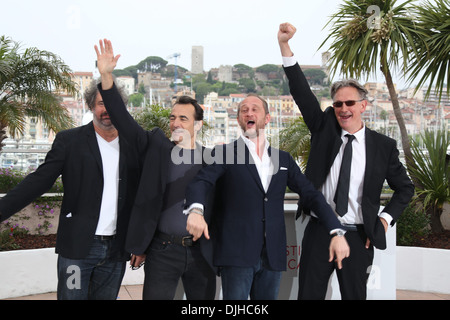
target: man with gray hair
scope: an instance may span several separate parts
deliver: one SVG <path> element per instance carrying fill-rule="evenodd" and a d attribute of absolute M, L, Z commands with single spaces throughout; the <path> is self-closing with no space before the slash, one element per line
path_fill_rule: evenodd
<path fill-rule="evenodd" d="M 408 204 L 414 192 L 414 187 L 398 157 L 399 153 L 394 140 L 367 128 L 362 120 L 362 114 L 367 108 L 367 91 L 356 80 L 346 80 L 337 82 L 332 85 L 331 92 L 333 107 L 322 110 L 291 50 L 288 42 L 296 32 L 295 27 L 288 23 L 280 24 L 278 38 L 285 72 L 288 78 L 291 93 L 311 133 L 311 149 L 305 174 L 322 193 L 340 221 L 346 233 L 336 233 L 335 236 L 345 236 L 350 247 L 350 257 L 343 261 L 343 268 L 337 271 L 342 299 L 366 299 L 366 285 L 368 277 L 368 268 L 372 265 L 375 247 L 382 250 L 386 248 L 386 232 L 389 225 L 393 225 Z M 302 243 L 302 251 L 299 270 L 299 299 L 325 299 L 329 279 L 335 267 L 326 259 L 328 254 L 327 245 L 330 236 L 316 218 L 313 210 L 300 200 L 299 211 L 311 215 Z M 380 195 L 385 179 L 394 193 L 391 200 L 380 213 Z"/>

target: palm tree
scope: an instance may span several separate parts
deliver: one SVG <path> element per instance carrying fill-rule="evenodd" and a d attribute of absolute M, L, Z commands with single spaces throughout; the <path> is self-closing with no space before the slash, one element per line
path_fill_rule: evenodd
<path fill-rule="evenodd" d="M 330 49 L 332 54 L 330 62 L 330 71 L 333 76 L 339 69 L 344 75 L 354 78 L 360 78 L 364 75 L 368 78 L 370 74 L 374 74 L 380 69 L 385 78 L 393 106 L 394 111 L 400 130 L 403 149 L 408 170 L 412 168 L 414 164 L 410 147 L 410 142 L 403 117 L 400 108 L 397 95 L 392 78 L 391 69 L 399 67 L 406 73 L 410 55 L 416 53 L 423 37 L 423 32 L 410 15 L 410 0 L 395 7 L 396 0 L 346 0 L 340 7 L 337 13 L 332 16 L 327 24 L 333 24 L 330 34 L 321 45 L 322 48 L 329 39 L 333 39 Z M 379 17 L 375 17 L 370 7 L 380 9 Z M 379 25 L 374 27 L 370 24 L 373 18 L 379 18 Z"/>
<path fill-rule="evenodd" d="M 24 133 L 27 117 L 35 117 L 43 122 L 47 127 L 55 132 L 72 127 L 74 123 L 68 112 L 62 105 L 58 93 L 64 91 L 70 94 L 76 94 L 76 87 L 70 76 L 72 70 L 57 56 L 50 52 L 38 50 L 37 48 L 29 48 L 21 52 L 19 44 L 3 36 L 0 39 L 0 151 L 3 146 L 2 142 L 7 136 L 7 131 L 13 136 Z"/>
<path fill-rule="evenodd" d="M 170 118 L 170 109 L 161 107 L 157 104 L 151 104 L 153 105 L 148 105 L 141 110 L 134 113 L 133 112 L 133 116 L 137 123 L 145 130 L 151 130 L 157 127 L 161 129 L 169 139 L 171 137 L 169 116 Z"/>
<path fill-rule="evenodd" d="M 420 28 L 424 29 L 426 33 L 425 39 L 426 46 L 417 46 L 418 51 L 418 55 L 414 55 L 408 71 L 410 74 L 409 80 L 412 82 L 422 75 L 416 89 L 416 91 L 429 80 L 431 80 L 426 94 L 426 98 L 430 94 L 434 83 L 440 100 L 446 83 L 447 94 L 450 94 L 450 21 L 450 0 L 436 0 L 434 5 L 428 1 L 414 8 L 414 12 Z"/>
<path fill-rule="evenodd" d="M 299 117 L 294 119 L 290 120 L 286 127 L 282 129 L 279 133 L 279 148 L 284 151 L 290 153 L 294 159 L 298 161 L 302 170 L 305 170 L 309 155 L 310 147 L 310 142 L 311 134 L 302 117 Z"/>
<path fill-rule="evenodd" d="M 450 133 L 444 130 L 433 132 L 427 130 L 421 135 L 420 139 L 412 140 L 412 146 L 413 158 L 416 164 L 412 170 L 414 175 L 420 182 L 416 189 L 417 194 L 416 201 L 422 203 L 425 210 L 430 217 L 430 224 L 433 233 L 439 233 L 444 230 L 440 219 L 442 214 L 444 202 L 445 203 L 450 201 L 450 169 L 447 151 L 450 145 Z"/>

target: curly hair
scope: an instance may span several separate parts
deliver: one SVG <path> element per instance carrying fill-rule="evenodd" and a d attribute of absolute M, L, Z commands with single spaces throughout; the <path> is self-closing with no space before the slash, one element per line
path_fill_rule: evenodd
<path fill-rule="evenodd" d="M 85 91 L 84 94 L 84 98 L 86 103 L 91 111 L 92 111 L 95 105 L 95 100 L 99 91 L 98 88 L 99 83 L 100 85 L 100 79 L 96 80 L 92 80 L 89 86 Z M 116 81 L 114 81 L 114 82 L 125 105 L 128 103 L 128 96 L 125 91 L 123 86 L 117 85 Z"/>

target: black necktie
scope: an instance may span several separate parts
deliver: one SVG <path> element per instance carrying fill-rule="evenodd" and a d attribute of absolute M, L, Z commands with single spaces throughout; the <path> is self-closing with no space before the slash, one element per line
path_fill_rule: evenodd
<path fill-rule="evenodd" d="M 348 210 L 348 198 L 350 178 L 351 167 L 352 155 L 352 142 L 355 137 L 352 135 L 347 134 L 348 141 L 345 147 L 341 165 L 339 178 L 335 195 L 334 200 L 336 204 L 336 211 L 340 216 L 344 216 Z"/>

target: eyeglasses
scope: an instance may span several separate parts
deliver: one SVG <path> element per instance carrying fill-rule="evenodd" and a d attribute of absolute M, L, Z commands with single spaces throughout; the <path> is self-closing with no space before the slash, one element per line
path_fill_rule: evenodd
<path fill-rule="evenodd" d="M 360 102 L 364 100 L 365 99 L 361 99 L 359 100 L 355 100 L 339 101 L 333 102 L 333 107 L 337 108 L 341 108 L 343 106 L 344 102 L 348 107 L 353 106 L 357 103 L 355 102 Z"/>

